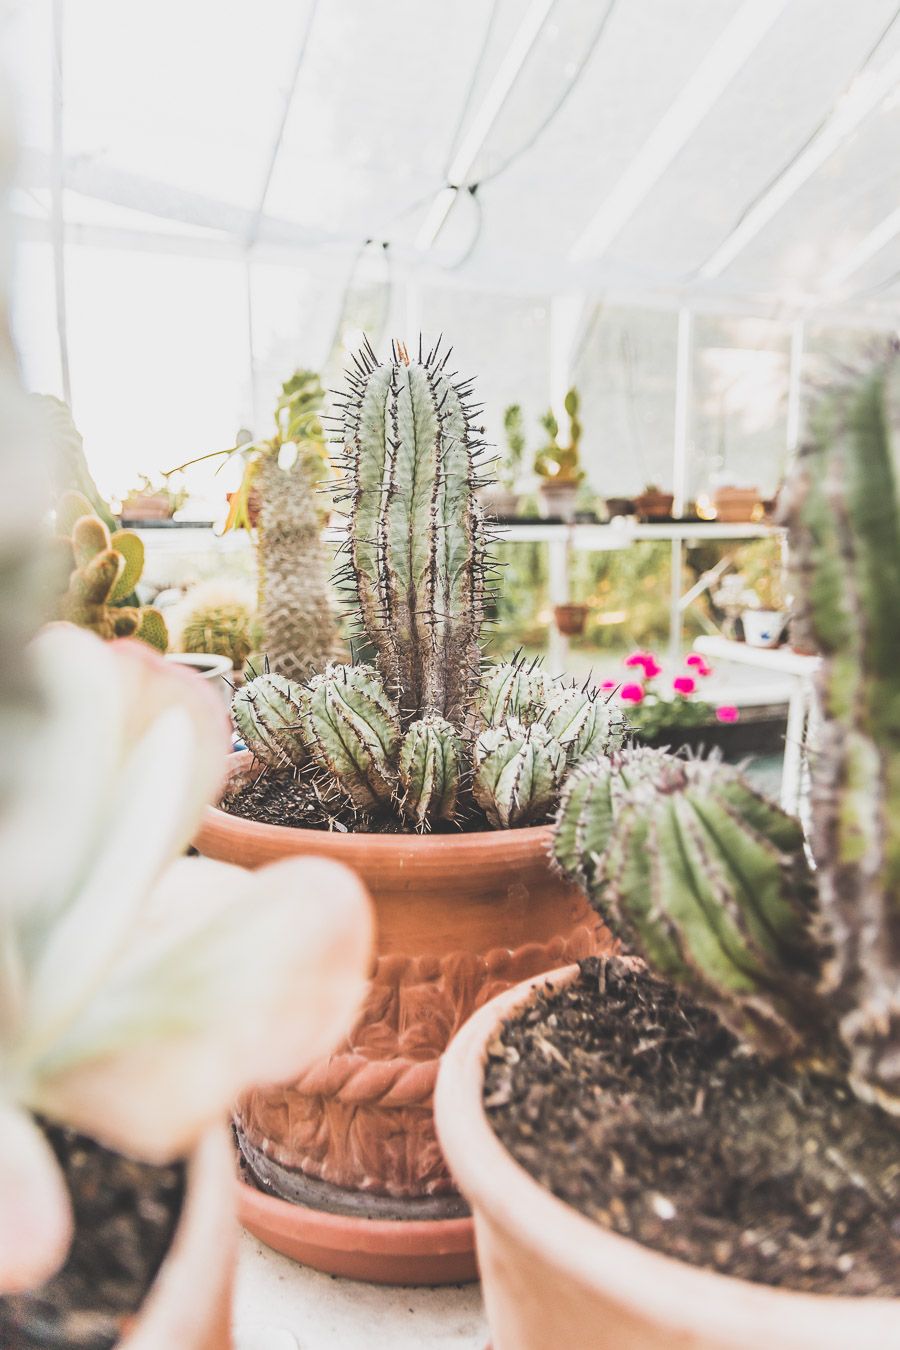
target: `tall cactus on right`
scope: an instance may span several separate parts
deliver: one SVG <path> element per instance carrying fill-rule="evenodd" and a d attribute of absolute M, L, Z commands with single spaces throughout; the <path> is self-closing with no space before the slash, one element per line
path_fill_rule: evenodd
<path fill-rule="evenodd" d="M 813 838 L 823 916 L 834 939 L 835 955 L 828 982 L 851 1056 L 854 1080 L 865 1094 L 900 1099 L 900 500 L 900 359 L 894 347 L 860 379 L 840 384 L 820 398 L 812 416 L 809 435 L 782 500 L 781 515 L 790 532 L 790 573 L 799 632 L 822 654 L 817 686 L 823 727 L 812 762 Z"/>
<path fill-rule="evenodd" d="M 627 751 L 576 768 L 563 791 L 553 849 L 560 868 L 579 880 L 632 947 L 667 979 L 713 1007 L 737 1033 L 764 1054 L 818 1064 L 847 1078 L 858 1095 L 900 1115 L 900 503 L 900 362 L 894 349 L 861 378 L 836 385 L 820 398 L 782 500 L 781 514 L 789 532 L 792 581 L 801 631 L 822 654 L 818 683 L 821 728 L 811 753 L 814 871 L 808 867 L 801 825 L 747 786 L 739 773 L 714 762 L 684 761 L 659 752 Z"/>

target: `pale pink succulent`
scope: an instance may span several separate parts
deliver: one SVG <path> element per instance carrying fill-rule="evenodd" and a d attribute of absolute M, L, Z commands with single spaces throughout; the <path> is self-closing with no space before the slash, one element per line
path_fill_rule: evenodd
<path fill-rule="evenodd" d="M 373 934 L 364 887 L 349 870 L 326 860 L 288 860 L 254 872 L 200 858 L 181 858 L 205 807 L 221 785 L 230 742 L 222 703 L 195 675 L 168 664 L 139 642 L 107 643 L 70 625 L 54 625 L 40 635 L 31 648 L 46 711 L 0 823 L 4 878 L 0 908 L 0 1182 L 4 1213 L 0 1233 L 0 1289 L 8 1293 L 32 1287 L 51 1275 L 66 1257 L 73 1221 L 66 1186 L 33 1112 L 73 1127 L 108 1146 L 155 1163 L 185 1155 L 213 1121 L 224 1120 L 233 1097 L 253 1083 L 289 1080 L 312 1058 L 329 1050 L 346 1030 L 363 993 Z"/>

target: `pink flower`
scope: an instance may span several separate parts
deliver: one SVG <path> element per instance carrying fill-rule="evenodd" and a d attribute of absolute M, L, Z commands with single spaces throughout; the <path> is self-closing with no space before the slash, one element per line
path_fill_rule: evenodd
<path fill-rule="evenodd" d="M 600 689 L 605 692 L 611 692 L 617 688 L 617 681 L 611 680 L 603 680 L 600 685 Z"/>
<path fill-rule="evenodd" d="M 624 662 L 627 667 L 642 667 L 645 679 L 651 679 L 660 674 L 662 669 L 651 652 L 639 650 L 629 655 Z"/>
<path fill-rule="evenodd" d="M 678 693 L 684 696 L 688 696 L 696 691 L 696 681 L 690 676 L 678 676 L 673 681 L 673 689 Z"/>
<path fill-rule="evenodd" d="M 738 721 L 740 716 L 738 708 L 733 705 L 720 705 L 716 710 L 716 719 L 721 723 L 734 723 Z"/>
<path fill-rule="evenodd" d="M 701 653 L 690 653 L 686 659 L 686 665 L 693 668 L 698 676 L 706 677 L 712 674 L 712 669 L 706 662 Z"/>
<path fill-rule="evenodd" d="M 628 683 L 623 686 L 620 692 L 620 698 L 624 701 L 638 704 L 644 699 L 644 690 L 642 686 L 636 683 Z"/>

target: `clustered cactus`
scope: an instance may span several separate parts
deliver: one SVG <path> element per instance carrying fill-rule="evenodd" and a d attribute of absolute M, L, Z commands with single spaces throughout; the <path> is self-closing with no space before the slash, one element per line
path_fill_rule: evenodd
<path fill-rule="evenodd" d="M 92 631 L 102 638 L 135 637 L 164 652 L 168 646 L 168 633 L 164 619 L 156 608 L 127 603 L 143 573 L 144 549 L 139 536 L 128 530 L 110 531 L 93 509 L 88 499 L 78 492 L 66 492 L 58 503 L 56 526 L 59 545 L 68 580 L 60 606 L 60 617 Z"/>
<path fill-rule="evenodd" d="M 503 828 L 544 821 L 555 804 L 565 772 L 582 757 L 621 742 L 625 727 L 595 693 L 550 681 L 540 668 L 517 659 L 482 670 L 481 642 L 490 542 L 476 498 L 481 441 L 469 381 L 455 383 L 438 348 L 411 361 L 403 345 L 395 345 L 390 363 L 380 364 L 368 344 L 356 357 L 340 412 L 344 501 L 348 502 L 347 560 L 338 577 L 348 592 L 366 661 L 329 665 L 305 684 L 261 674 L 235 696 L 234 715 L 239 732 L 258 760 L 278 770 L 306 769 L 358 810 L 374 814 L 395 812 L 416 828 L 427 829 L 479 808 L 491 826 Z"/>
<path fill-rule="evenodd" d="M 900 1115 L 900 484 L 897 357 L 894 353 L 860 381 L 834 387 L 820 403 L 782 500 L 799 624 L 823 656 L 817 684 L 823 725 L 811 759 L 814 869 L 808 863 L 801 824 L 753 790 L 738 772 L 713 761 L 682 760 L 660 751 L 628 749 L 580 765 L 566 782 L 554 836 L 554 856 L 564 872 L 577 879 L 626 940 L 657 972 L 716 1010 L 738 1035 L 763 1054 L 815 1064 L 845 1076 L 859 1096 Z"/>

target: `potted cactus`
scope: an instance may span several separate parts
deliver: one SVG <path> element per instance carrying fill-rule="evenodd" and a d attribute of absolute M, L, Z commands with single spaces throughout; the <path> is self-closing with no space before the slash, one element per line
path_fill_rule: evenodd
<path fill-rule="evenodd" d="M 574 521 L 578 488 L 586 476 L 580 465 L 579 450 L 582 427 L 579 417 L 579 398 L 577 390 L 573 386 L 565 395 L 564 405 L 569 422 L 569 442 L 564 447 L 559 444 L 559 424 L 552 410 L 548 410 L 540 421 L 549 439 L 535 457 L 534 470 L 541 480 L 539 494 L 542 515 L 546 517 L 558 517 L 567 522 Z"/>
<path fill-rule="evenodd" d="M 674 494 L 662 491 L 656 484 L 648 484 L 634 500 L 634 506 L 638 516 L 643 522 L 666 521 L 671 519 L 674 502 Z"/>
<path fill-rule="evenodd" d="M 783 499 L 800 623 L 820 652 L 821 739 L 812 758 L 812 870 L 801 825 L 751 789 L 736 769 L 641 748 L 575 770 L 566 785 L 553 850 L 562 871 L 580 881 L 636 957 L 613 957 L 507 993 L 469 1022 L 446 1054 L 436 1100 L 440 1138 L 457 1179 L 474 1207 L 494 1350 L 536 1350 L 554 1344 L 648 1350 L 684 1343 L 718 1350 L 880 1347 L 900 1339 L 897 1213 L 900 1088 L 900 913 L 898 905 L 897 758 L 900 751 L 900 509 L 900 438 L 890 423 L 900 374 L 895 357 L 856 384 L 832 390 L 819 407 Z"/>
<path fill-rule="evenodd" d="M 162 652 L 168 647 L 168 631 L 160 611 L 151 606 L 140 606 L 135 593 L 144 568 L 144 546 L 139 536 L 130 530 L 119 530 L 111 533 L 85 496 L 70 490 L 61 497 L 56 510 L 56 550 L 66 588 L 58 606 L 59 617 L 91 631 L 105 639 L 133 636 Z"/>
<path fill-rule="evenodd" d="M 519 404 L 511 404 L 504 411 L 503 422 L 506 444 L 506 453 L 498 469 L 496 481 L 487 484 L 479 490 L 478 499 L 487 515 L 503 520 L 516 517 L 518 502 L 518 486 L 526 444 L 522 409 Z"/>
<path fill-rule="evenodd" d="M 195 842 L 201 853 L 255 866 L 279 856 L 314 852 L 344 859 L 359 870 L 376 902 L 380 949 L 369 1000 L 343 1048 L 288 1090 L 252 1092 L 236 1108 L 241 1153 L 260 1187 L 243 1195 L 244 1220 L 269 1242 L 327 1270 L 401 1282 L 453 1280 L 474 1275 L 471 1228 L 434 1138 L 431 1095 L 440 1054 L 456 1027 L 490 995 L 521 978 L 598 949 L 604 939 L 578 887 L 553 874 L 548 866 L 549 823 L 565 771 L 581 757 L 621 739 L 620 721 L 591 690 L 565 687 L 518 659 L 482 669 L 481 645 L 489 541 L 476 498 L 481 429 L 471 424 L 469 382 L 454 383 L 437 349 L 413 361 L 399 345 L 382 365 L 367 346 L 357 357 L 341 415 L 342 497 L 349 505 L 342 583 L 350 588 L 359 662 L 328 666 L 304 685 L 270 674 L 249 681 L 234 699 L 234 722 L 249 752 L 237 757 L 224 809 L 211 809 Z"/>

